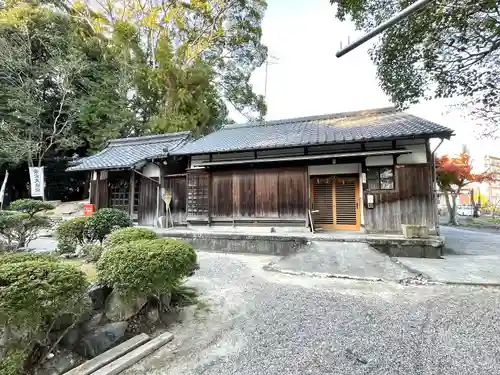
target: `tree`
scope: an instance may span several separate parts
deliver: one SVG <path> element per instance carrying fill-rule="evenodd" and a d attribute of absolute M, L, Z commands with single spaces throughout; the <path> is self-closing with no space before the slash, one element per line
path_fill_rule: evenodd
<path fill-rule="evenodd" d="M 23 160 L 27 159 L 29 166 L 41 166 L 45 155 L 55 147 L 68 148 L 76 146 L 78 137 L 70 131 L 78 112 L 77 102 L 73 92 L 74 81 L 85 65 L 81 55 L 73 47 L 70 40 L 63 35 L 70 29 L 67 19 L 45 9 L 23 4 L 0 12 L 0 47 L 3 52 L 0 56 L 0 65 L 3 69 L 0 84 L 3 95 L 0 112 L 3 116 L 1 129 L 3 146 L 18 151 L 13 157 Z"/>
<path fill-rule="evenodd" d="M 478 173 L 474 173 L 471 163 L 471 159 L 469 154 L 461 152 L 458 156 L 452 157 L 445 155 L 436 158 L 436 177 L 437 183 L 440 189 L 444 194 L 449 214 L 449 225 L 458 225 L 456 218 L 456 199 L 466 186 L 474 182 L 483 182 L 490 181 L 492 177 L 491 172 Z"/>
<path fill-rule="evenodd" d="M 0 159 L 16 163 L 27 161 L 29 166 L 42 166 L 45 159 L 80 146 L 85 146 L 98 150 L 109 137 L 128 135 L 133 131 L 136 121 L 127 96 L 130 85 L 126 81 L 127 90 L 122 89 L 122 71 L 116 51 L 102 35 L 96 34 L 84 23 L 80 22 L 65 10 L 52 6 L 14 1 L 4 9 L 0 10 L 0 47 L 3 52 L 0 56 L 0 88 L 2 92 L 0 101 Z"/>
<path fill-rule="evenodd" d="M 266 60 L 267 48 L 261 44 L 261 23 L 266 6 L 265 0 L 200 0 L 187 2 L 176 0 L 157 0 L 109 1 L 102 0 L 95 2 L 87 2 L 87 7 L 81 7 L 80 15 L 97 29 L 105 30 L 121 43 L 127 60 L 135 62 L 137 73 L 134 91 L 137 112 L 142 121 L 153 131 L 190 130 L 203 134 L 226 121 L 227 113 L 226 102 L 250 118 L 262 117 L 266 111 L 263 97 L 254 93 L 249 81 L 252 72 Z"/>
<path fill-rule="evenodd" d="M 403 107 L 417 103 L 422 99 L 458 97 L 463 98 L 463 104 L 470 108 L 473 116 L 482 120 L 487 125 L 490 136 L 500 117 L 500 102 L 499 97 L 500 71 L 496 68 L 500 62 L 500 4 L 494 0 L 464 0 L 456 2 L 438 0 L 432 2 L 423 9 L 385 31 L 370 52 L 371 56 L 377 67 L 377 74 L 383 89 L 399 107 Z M 412 3 L 414 1 L 364 0 L 330 0 L 337 8 L 336 17 L 341 20 L 351 19 L 359 30 L 367 31 L 386 20 Z"/>

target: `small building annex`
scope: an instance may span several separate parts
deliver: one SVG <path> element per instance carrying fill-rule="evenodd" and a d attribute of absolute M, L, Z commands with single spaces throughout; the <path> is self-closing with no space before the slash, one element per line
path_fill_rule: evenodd
<path fill-rule="evenodd" d="M 437 213 L 434 160 L 430 144 L 430 138 L 449 139 L 453 134 L 451 129 L 392 108 L 379 109 L 274 121 L 229 125 L 200 139 L 187 143 L 171 152 L 170 156 L 189 157 L 187 168 L 187 184 L 186 221 L 189 225 L 290 227 L 308 229 L 311 215 L 315 226 L 325 229 L 363 231 L 370 233 L 401 233 L 403 224 L 424 225 L 432 233 L 437 228 Z"/>
<path fill-rule="evenodd" d="M 170 206 L 174 223 L 179 224 L 185 224 L 186 214 L 186 170 L 188 163 L 188 157 L 182 156 L 172 156 L 171 152 L 183 146 L 190 138 L 190 132 L 178 132 L 159 135 L 152 135 L 111 140 L 102 151 L 94 155 L 80 159 L 66 170 L 71 171 L 90 171 L 90 201 L 97 209 L 107 207 L 116 208 L 129 213 L 131 217 L 141 225 L 153 226 L 158 224 L 157 219 L 165 215 L 165 205 L 162 198 L 162 189 L 167 189 L 173 194 Z"/>

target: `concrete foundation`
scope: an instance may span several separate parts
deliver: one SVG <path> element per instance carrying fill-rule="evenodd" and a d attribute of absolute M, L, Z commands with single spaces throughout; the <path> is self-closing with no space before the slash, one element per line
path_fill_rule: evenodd
<path fill-rule="evenodd" d="M 405 238 L 401 235 L 375 235 L 357 232 L 324 232 L 316 234 L 309 233 L 250 233 L 224 232 L 217 230 L 206 229 L 206 231 L 186 229 L 182 230 L 174 229 L 170 230 L 155 228 L 155 230 L 160 236 L 178 238 L 184 240 L 200 250 L 233 253 L 245 253 L 275 255 L 285 256 L 296 253 L 311 241 L 350 242 L 367 243 L 381 252 L 395 257 L 440 258 L 444 244 L 444 238 L 436 236 L 430 236 L 426 238 Z"/>

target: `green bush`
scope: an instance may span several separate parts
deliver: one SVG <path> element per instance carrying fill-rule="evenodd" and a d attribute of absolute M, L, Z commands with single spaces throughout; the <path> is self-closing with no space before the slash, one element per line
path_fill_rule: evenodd
<path fill-rule="evenodd" d="M 97 265 L 98 278 L 107 285 L 114 288 L 120 295 L 130 297 L 142 295 L 159 297 L 162 293 L 171 292 L 173 288 L 197 266 L 197 257 L 193 247 L 186 243 L 175 239 L 157 239 L 155 240 L 141 240 L 123 244 L 109 249 L 103 254 Z"/>
<path fill-rule="evenodd" d="M 0 355 L 0 375 L 17 375 L 21 373 L 24 367 L 25 363 L 28 358 L 29 354 L 26 350 L 13 348 L 8 350 L 4 355 Z"/>
<path fill-rule="evenodd" d="M 128 243 L 139 240 L 153 240 L 158 238 L 155 232 L 149 229 L 144 228 L 132 227 L 128 227 L 117 230 L 111 233 L 108 237 L 106 241 L 106 245 L 110 247 L 114 247 L 114 246 Z"/>
<path fill-rule="evenodd" d="M 89 262 L 97 262 L 100 258 L 104 250 L 104 247 L 98 244 L 87 244 L 82 247 L 81 252 L 81 253 L 85 259 Z"/>
<path fill-rule="evenodd" d="M 0 234 L 6 240 L 8 248 L 19 248 L 27 246 L 30 242 L 38 237 L 40 230 L 51 227 L 50 219 L 44 216 L 36 215 L 31 215 L 30 213 L 11 211 L 0 212 Z"/>
<path fill-rule="evenodd" d="M 55 232 L 56 236 L 58 242 L 57 249 L 60 253 L 71 253 L 76 251 L 78 245 L 82 246 L 86 240 L 85 234 L 87 217 L 77 217 L 62 222 L 58 225 Z"/>
<path fill-rule="evenodd" d="M 54 210 L 55 206 L 49 203 L 40 200 L 28 199 L 20 199 L 11 203 L 9 207 L 10 210 L 24 213 L 28 214 L 32 216 L 38 213 L 50 210 Z"/>
<path fill-rule="evenodd" d="M 3 264 L 8 264 L 24 262 L 29 261 L 39 261 L 58 262 L 58 259 L 52 255 L 44 253 L 24 252 L 10 252 L 4 253 L 0 256 L 0 262 Z"/>
<path fill-rule="evenodd" d="M 42 257 L 38 259 L 19 261 L 15 256 L 11 256 L 9 262 L 5 262 L 4 258 L 0 259 L 0 320 L 0 326 L 9 327 L 12 331 L 23 332 L 22 340 L 25 347 L 41 338 L 45 337 L 52 321 L 64 313 L 79 314 L 87 308 L 85 296 L 87 288 L 86 276 L 83 272 L 70 264 Z"/>
<path fill-rule="evenodd" d="M 108 208 L 104 208 L 97 211 L 87 218 L 85 225 L 85 234 L 90 240 L 90 242 L 98 241 L 102 243 L 105 237 L 112 232 L 114 228 L 120 228 L 131 227 L 133 224 L 127 213 L 117 209 Z"/>

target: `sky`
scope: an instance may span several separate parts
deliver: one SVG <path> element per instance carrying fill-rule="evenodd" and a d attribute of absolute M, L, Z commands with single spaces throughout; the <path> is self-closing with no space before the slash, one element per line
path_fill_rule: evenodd
<path fill-rule="evenodd" d="M 338 21 L 335 17 L 335 8 L 329 4 L 329 0 L 268 0 L 268 6 L 263 23 L 263 43 L 268 46 L 270 55 L 276 58 L 276 64 L 268 65 L 267 90 L 268 120 L 281 119 L 391 106 L 391 102 L 378 85 L 375 67 L 368 56 L 369 43 L 358 48 L 340 58 L 336 58 L 335 54 L 342 42 L 345 47 L 349 37 L 351 41 L 363 35 L 356 31 L 352 23 Z M 467 118 L 465 113 L 451 108 L 452 100 L 439 100 L 420 104 L 408 109 L 410 113 L 452 128 L 456 135 L 451 141 L 445 141 L 439 149 L 438 153 L 456 153 L 460 151 L 463 143 L 467 144 L 475 161 L 482 160 L 485 153 L 500 155 L 499 141 L 485 140 L 478 139 L 478 125 Z M 260 67 L 253 73 L 251 81 L 255 91 L 260 94 L 265 94 L 265 67 Z M 231 116 L 238 122 L 244 122 L 246 118 L 232 111 Z"/>

